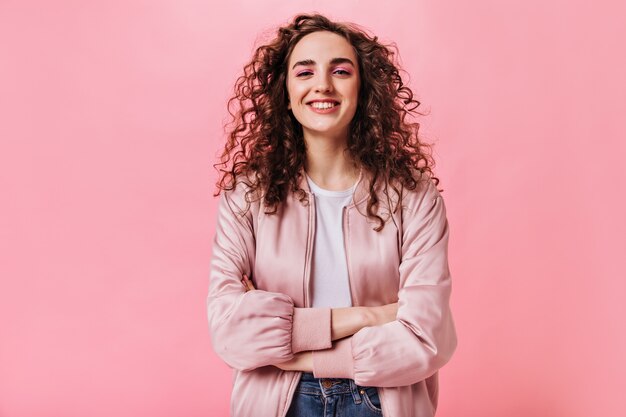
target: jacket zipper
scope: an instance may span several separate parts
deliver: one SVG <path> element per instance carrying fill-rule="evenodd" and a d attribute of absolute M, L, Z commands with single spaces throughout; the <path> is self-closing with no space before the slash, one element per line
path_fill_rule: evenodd
<path fill-rule="evenodd" d="M 353 290 L 352 279 L 351 281 L 350 261 L 347 240 L 347 234 L 349 225 L 348 223 L 346 214 L 347 208 L 345 205 L 342 209 L 342 232 L 344 248 L 344 254 L 345 252 L 347 271 L 348 279 L 350 294 L 351 296 L 352 306 L 359 305 L 354 295 Z"/>
<path fill-rule="evenodd" d="M 310 202 L 308 212 L 309 219 L 308 223 L 307 244 L 305 259 L 304 295 L 304 303 L 307 308 L 311 307 L 310 292 L 310 279 L 313 245 L 315 230 L 315 223 L 316 219 L 315 212 L 315 196 L 309 192 L 309 200 Z"/>

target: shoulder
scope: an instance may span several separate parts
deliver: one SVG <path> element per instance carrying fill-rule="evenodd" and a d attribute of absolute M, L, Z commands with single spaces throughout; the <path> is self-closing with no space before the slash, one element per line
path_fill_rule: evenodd
<path fill-rule="evenodd" d="M 242 174 L 236 177 L 236 182 L 233 188 L 225 190 L 223 190 L 220 199 L 220 203 L 229 207 L 232 212 L 244 217 L 249 217 L 258 211 L 258 207 L 262 199 L 260 191 L 255 186 L 255 178 L 250 174 Z"/>
<path fill-rule="evenodd" d="M 428 173 L 421 173 L 418 169 L 411 170 L 416 181 L 416 185 L 414 189 L 411 189 L 401 186 L 402 203 L 402 208 L 411 212 L 416 213 L 428 208 L 432 208 L 438 204 L 442 205 L 444 204 L 442 195 L 437 188 L 435 181 Z"/>

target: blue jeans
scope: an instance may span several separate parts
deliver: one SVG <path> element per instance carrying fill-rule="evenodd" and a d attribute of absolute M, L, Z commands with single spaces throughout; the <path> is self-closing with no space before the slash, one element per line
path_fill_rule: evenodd
<path fill-rule="evenodd" d="M 382 413 L 377 387 L 365 387 L 356 385 L 353 379 L 315 378 L 312 373 L 304 372 L 296 389 L 286 417 L 381 417 Z"/>

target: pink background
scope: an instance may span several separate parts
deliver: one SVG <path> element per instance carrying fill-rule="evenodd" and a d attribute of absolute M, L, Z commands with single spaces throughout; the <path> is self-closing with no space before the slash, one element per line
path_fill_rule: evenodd
<path fill-rule="evenodd" d="M 452 301 L 460 341 L 455 357 L 441 372 L 440 417 L 625 416 L 626 334 L 625 324 L 626 174 L 618 164 L 626 155 L 624 116 L 626 96 L 623 8 L 618 2 L 556 1 L 234 1 L 212 4 L 208 1 L 0 1 L 0 417 L 226 416 L 231 388 L 230 370 L 211 350 L 205 308 L 215 208 L 213 163 L 224 138 L 221 130 L 232 85 L 263 31 L 288 20 L 297 12 L 315 10 L 368 27 L 384 41 L 396 41 L 412 87 L 430 115 L 422 120 L 424 138 L 436 143 L 437 172 L 442 181 L 451 226 L 450 263 L 454 281 Z"/>

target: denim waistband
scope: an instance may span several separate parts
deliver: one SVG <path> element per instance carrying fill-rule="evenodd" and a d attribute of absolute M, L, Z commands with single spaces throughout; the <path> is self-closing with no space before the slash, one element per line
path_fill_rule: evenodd
<path fill-rule="evenodd" d="M 356 403 L 361 403 L 360 389 L 365 389 L 366 387 L 358 386 L 353 379 L 335 378 L 315 378 L 312 372 L 303 372 L 299 384 L 297 388 L 297 392 L 310 394 L 321 395 L 325 397 L 331 395 L 351 393 Z"/>

